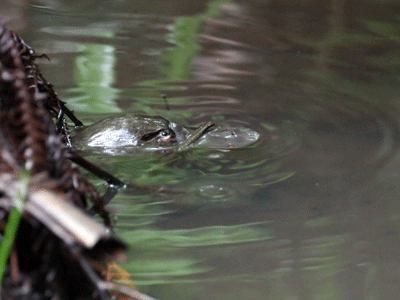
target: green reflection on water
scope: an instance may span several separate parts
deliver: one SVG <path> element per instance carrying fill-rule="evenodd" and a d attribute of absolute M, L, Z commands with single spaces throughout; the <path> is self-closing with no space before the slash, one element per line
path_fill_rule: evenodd
<path fill-rule="evenodd" d="M 118 98 L 134 98 L 139 101 L 135 104 L 135 109 L 151 114 L 157 114 L 157 111 L 148 106 L 153 102 L 159 104 L 161 100 L 160 94 L 149 91 L 148 87 L 165 90 L 175 90 L 181 87 L 164 84 L 188 79 L 191 72 L 192 62 L 202 49 L 199 39 L 204 22 L 220 14 L 222 4 L 229 2 L 231 0 L 216 0 L 209 3 L 205 12 L 194 16 L 177 18 L 171 28 L 167 39 L 177 46 L 165 50 L 162 56 L 163 64 L 162 68 L 163 78 L 141 81 L 135 89 L 128 89 L 121 91 L 113 87 L 116 78 L 115 67 L 117 62 L 115 46 L 93 43 L 80 43 L 76 46 L 83 52 L 75 61 L 74 72 L 74 81 L 78 87 L 67 90 L 69 104 L 77 111 L 89 113 L 119 113 L 123 111 L 116 105 L 114 100 Z M 64 35 L 74 35 L 111 38 L 115 36 L 116 28 L 106 28 L 89 27 L 85 28 L 74 28 L 73 32 L 67 31 Z M 180 102 L 186 102 L 192 99 L 170 99 L 169 103 Z M 188 112 L 179 112 L 181 117 L 188 118 L 193 115 Z"/>
<path fill-rule="evenodd" d="M 141 247 L 157 247 L 158 249 L 164 247 L 190 247 L 215 245 L 230 244 L 250 242 L 266 240 L 274 238 L 273 232 L 271 229 L 258 227 L 268 222 L 260 222 L 258 223 L 251 223 L 227 226 L 211 226 L 192 229 L 163 231 L 157 230 L 137 230 L 130 232 L 126 232 L 121 235 L 128 242 L 133 245 L 137 244 Z"/>
<path fill-rule="evenodd" d="M 194 16 L 181 17 L 176 19 L 173 25 L 170 26 L 170 33 L 168 37 L 169 42 L 173 43 L 177 47 L 172 47 L 164 51 L 162 55 L 163 64 L 162 71 L 164 78 L 143 81 L 139 82 L 139 86 L 148 87 L 160 88 L 164 91 L 180 89 L 182 87 L 173 85 L 167 83 L 182 81 L 188 79 L 192 70 L 192 62 L 202 49 L 199 39 L 205 21 L 209 20 L 217 16 L 221 13 L 221 5 L 232 1 L 230 0 L 214 0 L 209 3 L 205 12 Z M 171 104 L 191 101 L 191 98 L 177 98 L 168 100 Z M 137 96 L 137 91 L 131 90 L 124 92 L 124 97 Z M 147 106 L 138 104 L 136 108 L 149 112 Z M 140 102 L 149 103 L 151 99 L 139 97 Z M 184 117 L 189 117 L 192 115 L 187 113 Z M 161 99 L 157 99 L 158 104 Z M 184 112 L 180 112 L 182 117 Z"/>
<path fill-rule="evenodd" d="M 164 72 L 167 77 L 164 81 L 179 81 L 188 79 L 191 69 L 192 61 L 198 54 L 201 51 L 202 47 L 199 42 L 199 38 L 204 22 L 213 18 L 219 15 L 221 10 L 221 5 L 232 1 L 229 0 L 216 0 L 209 3 L 205 12 L 192 17 L 184 17 L 178 18 L 173 26 L 171 26 L 171 33 L 169 36 L 171 42 L 176 44 L 177 46 L 166 51 L 163 56 L 165 62 L 164 67 Z M 151 82 L 148 81 L 141 84 L 158 84 L 163 81 L 155 81 Z"/>
<path fill-rule="evenodd" d="M 305 226 L 309 228 L 316 228 L 324 226 L 331 225 L 333 222 L 333 217 L 331 216 L 326 216 L 328 217 L 323 217 L 310 220 L 305 222 Z"/>
<path fill-rule="evenodd" d="M 74 80 L 78 87 L 67 91 L 72 94 L 78 94 L 79 96 L 72 96 L 67 101 L 78 111 L 94 113 L 117 113 L 121 112 L 114 100 L 118 97 L 118 90 L 112 87 L 115 81 L 115 66 L 116 62 L 115 51 L 115 47 L 110 45 L 91 43 L 78 44 L 83 53 L 76 58 L 74 69 Z M 114 29 L 108 29 L 100 30 L 97 28 L 81 28 L 80 31 L 84 35 L 92 35 L 109 38 L 114 36 Z"/>
<path fill-rule="evenodd" d="M 140 285 L 158 284 L 176 282 L 186 282 L 222 280 L 227 281 L 234 279 L 246 280 L 250 279 L 240 274 L 231 275 L 227 274 L 214 276 L 211 278 L 208 276 L 192 277 L 196 274 L 206 274 L 215 268 L 206 263 L 208 257 L 232 255 L 236 255 L 237 248 L 232 245 L 242 244 L 246 248 L 246 243 L 260 241 L 267 241 L 273 245 L 275 236 L 270 226 L 270 222 L 258 222 L 253 223 L 225 226 L 210 226 L 191 229 L 169 230 L 146 229 L 130 231 L 116 228 L 118 235 L 128 241 L 133 252 L 131 258 L 135 258 L 123 267 L 134 274 L 136 278 L 135 282 Z M 189 248 L 202 252 L 201 259 L 193 257 Z M 212 247 L 217 245 L 225 245 L 225 247 Z"/>
<path fill-rule="evenodd" d="M 157 258 L 149 259 L 150 255 L 145 258 L 140 260 L 136 260 L 133 264 L 128 264 L 127 267 L 135 269 L 134 273 L 143 276 L 155 277 L 164 276 L 181 276 L 193 274 L 202 273 L 207 271 L 211 268 L 206 268 L 195 266 L 198 262 L 198 261 L 190 259 L 180 258 L 173 258 L 169 259 Z"/>
<path fill-rule="evenodd" d="M 390 39 L 394 41 L 399 41 L 400 39 L 400 24 L 397 22 L 380 21 L 374 20 L 362 19 L 361 21 L 365 24 L 368 29 L 380 35 Z"/>

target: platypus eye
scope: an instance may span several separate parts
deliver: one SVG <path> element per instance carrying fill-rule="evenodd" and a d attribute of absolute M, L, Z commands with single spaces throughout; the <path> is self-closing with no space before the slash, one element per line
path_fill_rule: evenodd
<path fill-rule="evenodd" d="M 139 139 L 144 142 L 148 142 L 158 138 L 166 142 L 170 142 L 175 138 L 175 134 L 172 130 L 168 129 L 162 129 L 160 130 L 155 132 L 147 133 L 149 134 L 145 134 Z"/>
<path fill-rule="evenodd" d="M 170 136 L 170 133 L 164 130 L 160 131 L 159 134 L 160 136 L 165 138 L 166 137 Z"/>
<path fill-rule="evenodd" d="M 162 141 L 167 142 L 174 142 L 175 140 L 175 133 L 174 131 L 170 129 L 165 129 L 167 130 L 160 130 L 159 133 L 159 137 Z"/>

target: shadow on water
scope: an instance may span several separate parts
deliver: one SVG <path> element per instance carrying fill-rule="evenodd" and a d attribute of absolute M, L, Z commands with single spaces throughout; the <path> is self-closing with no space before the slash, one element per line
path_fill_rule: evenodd
<path fill-rule="evenodd" d="M 210 120 L 228 127 L 239 124 L 260 132 L 260 140 L 248 147 L 226 151 L 215 149 L 193 149 L 172 155 L 149 154 L 136 156 L 116 156 L 85 151 L 87 158 L 104 167 L 128 184 L 110 205 L 117 218 L 116 232 L 131 244 L 130 261 L 125 267 L 134 274 L 137 283 L 145 292 L 162 299 L 394 299 L 400 293 L 399 234 L 400 208 L 398 204 L 399 156 L 399 39 L 398 4 L 390 1 L 268 1 L 199 1 L 193 2 L 177 1 L 97 1 L 94 10 L 92 1 L 35 1 L 28 7 L 22 6 L 16 17 L 33 26 L 23 34 L 38 51 L 47 53 L 52 61 L 42 63 L 44 72 L 71 107 L 88 124 L 116 114 L 138 112 L 160 115 L 187 126 L 194 126 Z M 168 111 L 162 96 L 166 94 Z"/>

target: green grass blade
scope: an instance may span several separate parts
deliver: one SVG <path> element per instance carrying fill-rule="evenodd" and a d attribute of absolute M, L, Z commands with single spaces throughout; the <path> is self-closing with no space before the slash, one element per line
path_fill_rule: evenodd
<path fill-rule="evenodd" d="M 4 273 L 5 269 L 8 259 L 11 248 L 18 229 L 24 206 L 27 194 L 29 181 L 30 177 L 30 173 L 26 170 L 22 169 L 20 174 L 19 181 L 17 185 L 17 192 L 14 200 L 13 207 L 9 215 L 5 232 L 0 247 L 0 293 L 1 291 L 1 286 Z"/>

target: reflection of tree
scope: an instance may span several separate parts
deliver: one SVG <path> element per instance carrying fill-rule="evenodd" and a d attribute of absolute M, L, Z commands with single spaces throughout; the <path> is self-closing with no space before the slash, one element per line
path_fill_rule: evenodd
<path fill-rule="evenodd" d="M 113 87 L 116 78 L 115 67 L 116 61 L 115 46 L 106 44 L 101 44 L 93 42 L 85 42 L 87 43 L 72 44 L 73 47 L 79 49 L 81 54 L 75 60 L 74 77 L 74 81 L 77 87 L 68 89 L 66 93 L 70 94 L 68 102 L 73 106 L 75 110 L 96 113 L 117 113 L 122 111 L 114 102 L 118 95 L 118 90 Z M 106 23 L 100 23 L 85 27 L 65 27 L 57 28 L 58 33 L 68 36 L 85 36 L 109 39 L 115 37 L 116 27 Z"/>
<path fill-rule="evenodd" d="M 182 90 L 181 83 L 191 78 L 193 70 L 193 65 L 203 47 L 200 39 L 204 29 L 205 23 L 220 15 L 224 4 L 232 1 L 230 0 L 212 0 L 207 4 L 206 9 L 203 13 L 199 13 L 193 16 L 176 17 L 172 25 L 168 26 L 169 32 L 167 36 L 168 41 L 175 46 L 164 49 L 161 55 L 162 63 L 162 78 L 141 81 L 135 91 L 129 92 L 125 92 L 124 95 L 133 96 L 139 100 L 134 107 L 138 110 L 151 114 L 157 113 L 149 105 L 149 99 L 137 94 L 142 88 L 145 92 L 149 88 L 160 89 L 164 91 L 177 91 Z M 192 98 L 182 98 L 178 99 L 169 98 L 168 103 L 172 105 L 175 101 L 181 103 L 190 102 Z M 187 112 L 185 112 L 185 119 L 193 115 Z M 156 95 L 157 99 L 156 102 L 160 103 L 160 96 Z"/>
<path fill-rule="evenodd" d="M 71 97 L 69 100 L 77 110 L 88 111 L 95 113 L 112 112 L 117 113 L 122 111 L 114 102 L 118 95 L 118 90 L 113 87 L 116 75 L 114 69 L 116 61 L 115 52 L 115 47 L 110 45 L 95 44 L 86 43 L 79 46 L 84 49 L 83 53 L 75 61 L 75 67 L 74 78 L 78 88 L 69 90 L 69 92 L 84 94 L 77 97 Z"/>
<path fill-rule="evenodd" d="M 200 41 L 200 37 L 205 22 L 219 15 L 221 11 L 221 6 L 225 3 L 230 2 L 230 0 L 214 0 L 209 3 L 205 12 L 194 16 L 180 17 L 175 20 L 173 25 L 170 27 L 169 40 L 177 46 L 164 51 L 163 55 L 164 65 L 164 73 L 167 78 L 156 81 L 150 81 L 142 82 L 141 85 L 157 85 L 166 82 L 170 82 L 186 80 L 189 78 L 192 68 L 193 59 L 198 55 L 202 48 Z"/>

